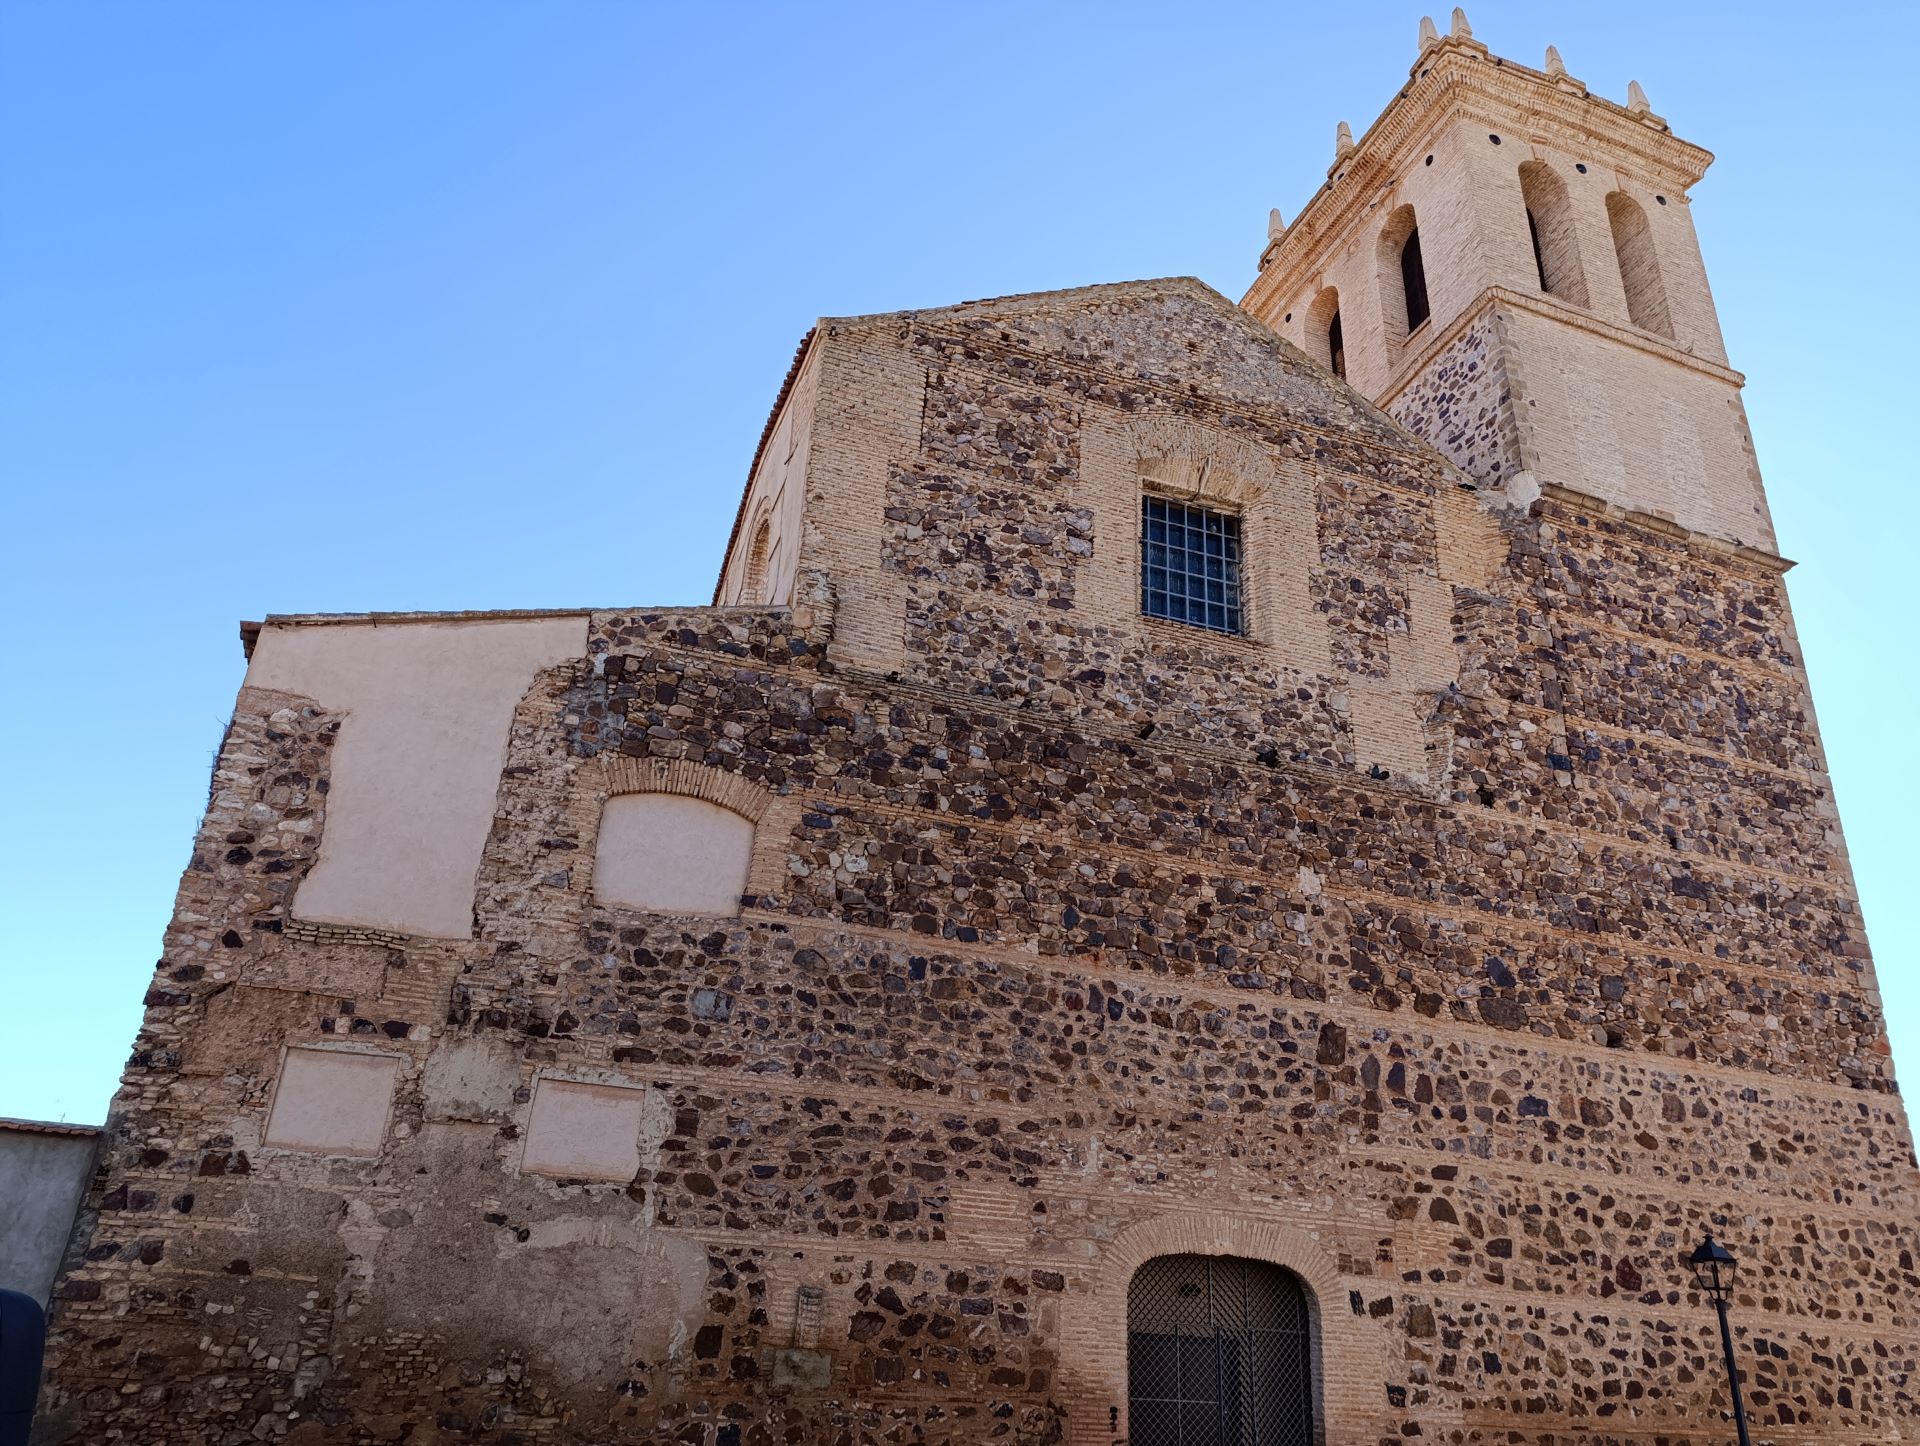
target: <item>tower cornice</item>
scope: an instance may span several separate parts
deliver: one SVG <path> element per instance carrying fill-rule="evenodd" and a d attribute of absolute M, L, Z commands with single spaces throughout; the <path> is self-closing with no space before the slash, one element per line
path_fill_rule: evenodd
<path fill-rule="evenodd" d="M 1337 157 L 1327 179 L 1295 220 L 1262 254 L 1260 272 L 1241 302 L 1258 315 L 1265 303 L 1296 294 L 1307 276 L 1391 193 L 1392 180 L 1410 168 L 1413 156 L 1446 123 L 1471 117 L 1487 123 L 1491 133 L 1543 140 L 1569 153 L 1605 152 L 1614 166 L 1683 197 L 1712 164 L 1712 152 L 1674 136 L 1663 118 L 1593 95 L 1582 82 L 1564 73 L 1550 74 L 1494 56 L 1469 37 L 1450 36 L 1428 44 L 1412 68 L 1409 80 L 1356 143 Z"/>

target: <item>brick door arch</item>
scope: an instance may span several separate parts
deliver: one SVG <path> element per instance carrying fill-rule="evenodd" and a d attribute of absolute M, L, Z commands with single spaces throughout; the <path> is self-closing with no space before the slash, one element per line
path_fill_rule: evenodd
<path fill-rule="evenodd" d="M 1211 1212 L 1181 1212 L 1157 1216 L 1126 1228 L 1102 1249 L 1085 1291 L 1065 1305 L 1060 1332 L 1061 1375 L 1070 1404 L 1073 1446 L 1111 1445 L 1128 1441 L 1128 1295 L 1138 1268 L 1156 1257 L 1178 1255 L 1233 1257 L 1281 1266 L 1299 1279 L 1308 1299 L 1312 1340 L 1312 1378 L 1317 1404 L 1315 1437 L 1320 1446 L 1347 1446 L 1376 1440 L 1384 1418 L 1385 1341 L 1381 1325 L 1348 1309 L 1348 1292 L 1334 1262 L 1310 1231 L 1294 1225 Z"/>
<path fill-rule="evenodd" d="M 1299 1277 L 1280 1266 L 1236 1256 L 1183 1254 L 1155 1256 L 1138 1269 L 1130 1286 L 1128 1320 L 1128 1446 L 1184 1446 L 1214 1441 L 1223 1446 L 1315 1446 L 1316 1396 L 1313 1377 L 1309 1298 Z"/>

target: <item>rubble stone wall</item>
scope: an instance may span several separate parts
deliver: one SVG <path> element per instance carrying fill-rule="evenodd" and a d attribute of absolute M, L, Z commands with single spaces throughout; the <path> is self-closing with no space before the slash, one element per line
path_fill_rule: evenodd
<path fill-rule="evenodd" d="M 1449 465 L 1200 288 L 1177 282 L 822 326 L 795 606 L 595 612 L 580 653 L 540 669 L 514 709 L 468 938 L 436 939 L 297 918 L 290 901 L 321 847 L 342 715 L 327 698 L 243 691 L 57 1302 L 43 1442 L 156 1442 L 1112 1443 L 1127 1438 L 1125 1284 L 1138 1262 L 1172 1250 L 1255 1255 L 1298 1273 L 1312 1294 L 1325 1442 L 1720 1446 L 1723 1384 L 1712 1312 L 1684 1282 L 1678 1258 L 1711 1226 L 1743 1259 L 1735 1319 L 1759 1441 L 1883 1444 L 1920 1410 L 1920 1181 L 1777 562 L 1560 489 L 1521 510 L 1487 508 Z M 602 800 L 649 786 L 708 799 L 755 824 L 747 891 L 731 915 L 648 913 L 598 901 L 589 879 Z M 1247 637 L 1215 636 L 1138 617 L 1137 497 L 1157 487 L 1261 516 Z M 373 1158 L 269 1147 L 263 1129 L 285 1048 L 372 1045 L 399 1059 L 385 1147 Z M 591 1088 L 632 1138 L 631 1178 L 566 1177 L 529 1145 L 546 1082 Z"/>
<path fill-rule="evenodd" d="M 1464 328 L 1420 372 L 1406 388 L 1389 402 L 1386 409 L 1408 429 L 1427 439 L 1468 476 L 1491 487 L 1500 486 L 1523 467 L 1513 412 L 1512 387 L 1505 373 L 1505 358 L 1493 314 L 1484 314 Z"/>

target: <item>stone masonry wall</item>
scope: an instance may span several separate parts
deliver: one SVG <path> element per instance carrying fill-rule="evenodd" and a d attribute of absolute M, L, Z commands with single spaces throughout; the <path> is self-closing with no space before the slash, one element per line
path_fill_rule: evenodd
<path fill-rule="evenodd" d="M 243 692 L 57 1307 L 43 1442 L 928 1443 L 1125 1441 L 1127 1275 L 1167 1249 L 1256 1254 L 1297 1272 L 1313 1294 L 1325 1441 L 1720 1446 L 1722 1389 L 1712 1312 L 1686 1288 L 1677 1258 L 1711 1225 L 1744 1260 L 1735 1318 L 1760 1441 L 1882 1444 L 1920 1410 L 1920 1184 L 1777 565 L 1556 490 L 1524 512 L 1488 513 L 1441 461 L 1314 381 L 1304 365 L 1178 287 L 1143 310 L 1100 295 L 824 329 L 812 469 L 859 460 L 863 481 L 810 506 L 805 607 L 598 612 L 583 655 L 539 674 L 515 713 L 469 941 L 431 941 L 300 922 L 286 906 L 323 833 L 335 717 L 324 700 Z M 613 759 L 691 764 L 768 799 L 738 917 L 651 915 L 594 901 L 591 800 Z M 1264 575 L 1249 637 L 1217 639 L 1138 618 L 1133 531 L 1140 487 L 1180 488 L 1261 519 Z M 320 1157 L 261 1143 L 282 1046 L 356 1041 L 400 1060 L 392 1122 L 377 1158 Z M 644 1091 L 648 1124 L 631 1180 L 552 1179 L 519 1168 L 533 1093 L 556 1078 Z M 1412 770 L 1371 760 L 1363 690 L 1407 708 L 1429 761 Z M 874 539 L 846 587 L 833 548 Z M 911 430 L 890 400 L 917 374 Z"/>
<path fill-rule="evenodd" d="M 1475 482 L 1497 488 L 1522 467 L 1512 413 L 1513 402 L 1492 312 L 1478 317 L 1432 359 L 1386 408 L 1391 415 L 1413 432 L 1427 439 Z"/>

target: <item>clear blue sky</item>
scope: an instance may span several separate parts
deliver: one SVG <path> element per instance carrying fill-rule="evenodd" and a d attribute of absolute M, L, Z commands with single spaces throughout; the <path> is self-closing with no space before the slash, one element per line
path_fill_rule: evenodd
<path fill-rule="evenodd" d="M 815 318 L 1110 280 L 1194 273 L 1235 298 L 1250 279 L 1271 204 L 1293 216 L 1324 174 L 1339 118 L 1362 130 L 1407 76 L 1417 4 L 676 5 L 629 3 L 229 3 L 15 0 L 0 10 L 0 423 L 7 688 L 0 852 L 0 1114 L 99 1121 L 125 1059 L 243 662 L 235 624 L 271 612 L 705 602 L 760 426 L 798 339 Z M 1917 773 L 1910 354 L 1917 334 L 1911 100 L 1895 69 L 1912 46 L 1905 8 L 1473 5 L 1475 32 L 1497 52 L 1534 65 L 1549 41 L 1597 92 L 1619 99 L 1636 77 L 1679 133 L 1719 153 L 1694 210 L 1787 555 L 1804 560 L 1789 578 L 1905 1080 L 1920 1081 L 1920 891 L 1906 875 L 1920 803 Z"/>

